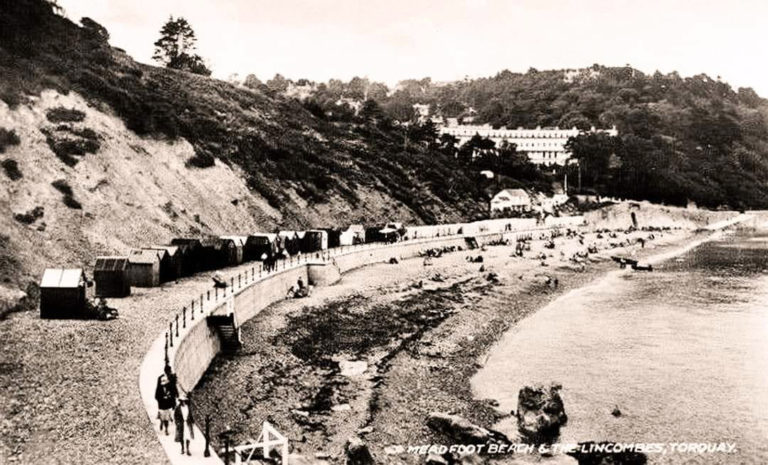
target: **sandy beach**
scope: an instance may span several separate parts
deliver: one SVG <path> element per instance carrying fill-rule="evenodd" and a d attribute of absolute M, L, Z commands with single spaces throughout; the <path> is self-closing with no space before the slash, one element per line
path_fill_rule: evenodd
<path fill-rule="evenodd" d="M 376 264 L 348 273 L 336 285 L 319 289 L 308 299 L 283 301 L 268 308 L 243 326 L 244 347 L 237 355 L 217 357 L 193 395 L 199 412 L 211 417 L 213 435 L 228 426 L 236 431 L 235 442 L 258 436 L 262 420 L 269 420 L 292 441 L 293 453 L 342 464 L 346 439 L 358 434 L 368 445 L 378 462 L 421 462 L 424 458 L 403 454 L 403 446 L 445 442 L 425 425 L 430 412 L 452 412 L 488 428 L 501 419 L 493 401 L 474 398 L 469 381 L 491 346 L 518 321 L 568 290 L 580 287 L 617 266 L 610 255 L 633 255 L 640 258 L 671 251 L 700 235 L 680 230 L 658 234 L 643 247 L 635 242 L 638 237 L 648 238 L 649 232 L 618 233 L 617 239 L 588 234 L 581 245 L 578 238 L 557 237 L 554 249 L 544 248 L 545 241 L 534 240 L 523 258 L 515 257 L 512 245 L 491 246 L 483 250 L 449 252 L 425 267 L 423 259 L 404 260 L 397 264 Z M 572 264 L 568 258 L 591 243 L 598 244 L 601 252 L 590 256 L 584 266 Z M 611 248 L 608 243 L 633 242 L 632 246 Z M 470 263 L 466 258 L 483 256 L 483 263 Z M 536 257 L 544 251 L 546 266 Z"/>

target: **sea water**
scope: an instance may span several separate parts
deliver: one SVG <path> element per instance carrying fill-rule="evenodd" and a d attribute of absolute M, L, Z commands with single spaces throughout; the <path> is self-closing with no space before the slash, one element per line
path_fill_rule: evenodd
<path fill-rule="evenodd" d="M 559 442 L 608 441 L 631 443 L 736 443 L 736 453 L 685 453 L 649 454 L 649 464 L 688 463 L 715 464 L 745 463 L 768 464 L 768 236 L 738 234 L 707 243 L 663 263 L 652 273 L 617 271 L 585 287 L 567 294 L 528 318 L 504 336 L 493 349 L 472 384 L 478 398 L 496 398 L 504 411 L 515 409 L 519 390 L 525 384 L 557 382 L 563 385 L 561 392 L 570 421 L 562 430 Z M 507 419 L 496 428 L 514 434 L 515 423 Z M 611 415 L 615 407 L 622 415 Z"/>

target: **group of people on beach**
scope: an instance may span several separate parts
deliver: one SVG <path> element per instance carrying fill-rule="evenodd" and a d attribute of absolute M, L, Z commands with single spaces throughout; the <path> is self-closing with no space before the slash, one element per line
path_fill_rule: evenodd
<path fill-rule="evenodd" d="M 311 293 L 311 286 L 307 285 L 306 286 L 302 279 L 301 276 L 297 281 L 296 285 L 290 287 L 287 293 L 287 298 L 299 298 L 308 297 Z"/>
<path fill-rule="evenodd" d="M 170 423 L 174 423 L 175 431 L 175 441 L 181 443 L 181 453 L 191 455 L 190 442 L 194 437 L 193 427 L 194 423 L 191 406 L 187 395 L 179 390 L 176 376 L 169 365 L 165 365 L 163 374 L 158 378 L 155 396 L 158 406 L 158 418 L 160 422 L 160 431 L 164 431 L 168 436 Z"/>

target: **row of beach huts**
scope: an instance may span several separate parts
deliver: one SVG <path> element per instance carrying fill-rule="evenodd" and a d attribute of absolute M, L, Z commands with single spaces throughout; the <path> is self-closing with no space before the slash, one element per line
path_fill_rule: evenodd
<path fill-rule="evenodd" d="M 130 294 L 130 287 L 155 287 L 165 283 L 203 271 L 211 271 L 239 265 L 251 261 L 267 261 L 303 253 L 308 254 L 328 249 L 328 232 L 323 230 L 310 230 L 308 231 L 282 231 L 278 233 L 258 233 L 247 235 L 210 236 L 198 238 L 181 237 L 172 239 L 168 245 L 153 245 L 132 249 L 124 256 L 105 256 L 97 257 L 94 267 L 93 277 L 96 297 L 124 297 Z"/>
<path fill-rule="evenodd" d="M 248 235 L 209 236 L 197 238 L 181 237 L 172 239 L 168 245 L 152 245 L 131 249 L 127 255 L 97 257 L 94 266 L 95 297 L 127 297 L 133 287 L 152 287 L 200 272 L 217 270 L 252 261 L 262 261 L 267 268 L 277 260 L 301 254 L 315 254 L 329 249 L 366 243 L 387 243 L 459 235 L 470 235 L 524 230 L 542 226 L 577 226 L 583 222 L 583 217 L 550 217 L 543 221 L 532 219 L 493 219 L 467 223 L 415 226 L 407 226 L 394 222 L 367 228 L 361 225 L 353 225 L 343 229 L 316 229 L 304 231 L 281 231 L 274 233 L 256 233 Z M 46 269 L 41 284 L 41 316 L 55 318 L 78 312 L 86 303 L 85 289 L 87 281 L 82 269 Z"/>

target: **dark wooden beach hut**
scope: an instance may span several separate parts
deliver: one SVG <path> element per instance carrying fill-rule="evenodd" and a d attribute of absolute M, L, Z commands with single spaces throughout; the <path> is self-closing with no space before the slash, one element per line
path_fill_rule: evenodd
<path fill-rule="evenodd" d="M 96 297 L 125 297 L 130 295 L 130 284 L 128 274 L 128 268 L 129 266 L 128 257 L 122 256 L 102 256 L 96 258 L 94 269 L 95 293 Z"/>
<path fill-rule="evenodd" d="M 341 228 L 322 228 L 322 230 L 326 232 L 327 236 L 327 244 L 328 248 L 333 248 L 341 246 L 341 238 L 342 232 Z"/>
<path fill-rule="evenodd" d="M 276 256 L 279 251 L 279 242 L 277 234 L 265 233 L 255 233 L 248 236 L 245 247 L 245 261 L 257 260 L 261 260 L 263 255 L 269 258 Z"/>
<path fill-rule="evenodd" d="M 220 236 L 221 239 L 230 240 L 235 244 L 236 264 L 240 264 L 244 262 L 244 257 L 245 247 L 247 240 L 248 236 L 231 235 L 226 236 Z"/>
<path fill-rule="evenodd" d="M 132 249 L 128 256 L 128 272 L 129 282 L 131 286 L 140 287 L 154 287 L 160 285 L 160 273 L 161 257 L 157 250 L 143 249 Z"/>
<path fill-rule="evenodd" d="M 230 266 L 234 266 L 238 264 L 237 250 L 234 242 L 230 239 L 225 239 L 218 237 L 208 237 L 201 240 L 202 269 L 207 270 L 214 270 Z"/>
<path fill-rule="evenodd" d="M 45 319 L 64 318 L 80 318 L 84 316 L 86 304 L 86 280 L 82 269 L 45 269 L 40 286 L 40 316 Z"/>
<path fill-rule="evenodd" d="M 152 247 L 145 247 L 141 249 L 154 252 L 157 255 L 160 262 L 160 283 L 168 282 L 174 279 L 173 274 L 173 265 L 170 257 L 168 253 L 165 249 L 159 249 Z"/>
<path fill-rule="evenodd" d="M 383 226 L 377 226 L 373 227 L 369 227 L 365 228 L 365 243 L 376 242 L 384 242 L 385 238 L 381 231 L 383 228 Z"/>
<path fill-rule="evenodd" d="M 293 255 L 297 254 L 301 248 L 301 239 L 296 231 L 281 231 L 277 234 L 280 238 L 281 251 L 282 250 L 286 251 L 288 254 Z"/>
<path fill-rule="evenodd" d="M 202 248 L 200 240 L 195 238 L 174 238 L 171 242 L 171 244 L 180 248 L 181 266 L 181 272 L 182 276 L 188 276 L 193 274 L 202 269 L 201 264 L 202 260 L 201 251 L 202 253 Z"/>
<path fill-rule="evenodd" d="M 325 230 L 310 230 L 304 231 L 304 235 L 301 239 L 300 245 L 302 253 L 312 253 L 325 250 L 328 248 L 328 236 Z"/>
<path fill-rule="evenodd" d="M 161 281 L 165 282 L 175 280 L 181 277 L 182 275 L 183 258 L 180 246 L 171 246 L 153 245 L 147 249 L 156 250 L 167 254 L 166 258 L 161 258 Z"/>

